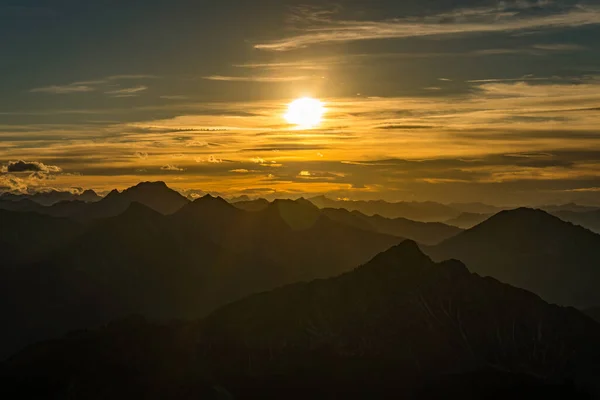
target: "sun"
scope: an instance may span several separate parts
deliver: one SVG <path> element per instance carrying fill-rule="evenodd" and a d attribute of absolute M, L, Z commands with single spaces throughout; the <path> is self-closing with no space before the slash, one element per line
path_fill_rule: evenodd
<path fill-rule="evenodd" d="M 301 129 L 309 129 L 318 126 L 322 120 L 326 110 L 323 103 L 319 100 L 307 97 L 303 97 L 295 100 L 289 104 L 287 112 L 284 117 L 288 123 L 296 125 Z"/>

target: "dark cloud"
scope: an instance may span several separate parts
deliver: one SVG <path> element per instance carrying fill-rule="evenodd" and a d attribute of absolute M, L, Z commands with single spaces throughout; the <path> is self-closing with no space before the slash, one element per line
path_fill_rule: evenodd
<path fill-rule="evenodd" d="M 28 172 L 49 174 L 50 173 L 58 173 L 63 170 L 58 166 L 46 165 L 43 163 L 34 161 L 30 162 L 21 160 L 18 161 L 9 161 L 8 164 L 1 167 L 1 171 L 7 173 L 21 173 Z"/>

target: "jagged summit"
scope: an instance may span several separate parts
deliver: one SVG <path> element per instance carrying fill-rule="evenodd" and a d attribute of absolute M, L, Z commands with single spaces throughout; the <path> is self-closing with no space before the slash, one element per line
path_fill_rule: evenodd
<path fill-rule="evenodd" d="M 195 200 L 194 203 L 199 204 L 210 202 L 217 202 L 227 204 L 229 204 L 225 199 L 219 196 L 212 196 L 211 194 L 207 194 Z"/>
<path fill-rule="evenodd" d="M 373 273 L 381 279 L 392 279 L 395 277 L 402 277 L 404 278 L 425 272 L 434 266 L 434 262 L 426 255 L 421 250 L 416 242 L 411 240 L 406 240 L 401 243 L 379 254 L 366 264 L 358 268 L 359 273 Z"/>
<path fill-rule="evenodd" d="M 213 196 L 208 193 L 185 206 L 182 210 L 187 209 L 195 210 L 200 209 L 212 210 L 219 209 L 235 209 L 235 207 L 233 206 L 223 198 L 219 196 Z"/>
<path fill-rule="evenodd" d="M 173 192 L 173 190 L 169 188 L 165 182 L 161 181 L 157 181 L 153 182 L 148 181 L 146 182 L 141 182 L 134 186 L 127 189 L 123 191 L 123 193 L 140 192 Z"/>

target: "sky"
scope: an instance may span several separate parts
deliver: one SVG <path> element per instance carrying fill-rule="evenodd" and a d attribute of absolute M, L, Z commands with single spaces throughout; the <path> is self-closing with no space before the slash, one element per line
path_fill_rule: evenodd
<path fill-rule="evenodd" d="M 225 196 L 294 197 L 325 194 L 332 198 L 375 199 L 394 201 L 484 202 L 501 205 L 566 203 L 600 204 L 600 1 L 563 0 L 511 1 L 463 0 L 376 0 L 302 1 L 282 0 L 158 1 L 0 0 L 0 185 L 0 191 L 78 190 L 89 187 L 100 192 L 129 187 L 139 182 L 160 180 L 187 194 L 213 193 Z M 327 110 L 321 123 L 309 130 L 290 125 L 284 118 L 289 102 L 302 97 L 319 98 Z"/>

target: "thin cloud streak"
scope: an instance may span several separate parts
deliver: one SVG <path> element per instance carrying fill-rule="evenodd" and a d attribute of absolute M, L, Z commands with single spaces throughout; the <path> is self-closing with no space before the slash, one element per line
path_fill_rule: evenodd
<path fill-rule="evenodd" d="M 90 86 L 84 85 L 71 84 L 62 86 L 56 85 L 46 87 L 36 88 L 30 90 L 31 93 L 40 93 L 61 94 L 65 94 L 82 93 L 95 91 L 96 89 Z"/>
<path fill-rule="evenodd" d="M 257 76 L 231 76 L 213 75 L 202 77 L 206 80 L 218 81 L 241 82 L 247 82 L 270 83 L 279 83 L 292 82 L 306 80 L 311 78 L 307 76 L 299 76 L 279 77 Z"/>
<path fill-rule="evenodd" d="M 119 89 L 105 92 L 106 94 L 115 95 L 134 95 L 147 90 L 149 88 L 146 86 L 141 85 L 143 86 L 141 86 L 126 88 Z"/>
<path fill-rule="evenodd" d="M 440 14 L 421 19 L 409 18 L 377 21 L 339 20 L 332 19 L 330 14 L 308 16 L 304 19 L 311 24 L 308 28 L 304 28 L 303 33 L 268 42 L 259 43 L 254 46 L 256 49 L 272 51 L 288 51 L 318 44 L 349 42 L 367 40 L 468 34 L 544 30 L 577 27 L 600 24 L 600 7 L 592 6 L 579 6 L 566 11 L 552 14 L 531 15 L 526 17 L 521 17 L 518 13 L 496 8 L 484 9 L 461 10 L 450 14 Z"/>

